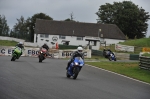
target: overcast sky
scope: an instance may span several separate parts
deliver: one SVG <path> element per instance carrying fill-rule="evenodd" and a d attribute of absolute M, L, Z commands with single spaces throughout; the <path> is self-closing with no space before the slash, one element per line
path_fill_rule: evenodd
<path fill-rule="evenodd" d="M 70 18 L 70 14 L 73 13 L 74 20 L 76 21 L 90 23 L 94 23 L 98 22 L 95 20 L 98 18 L 96 14 L 95 14 L 98 10 L 100 6 L 101 5 L 105 5 L 103 4 L 109 3 L 113 4 L 114 1 L 118 2 L 121 1 L 121 2 L 125 0 L 0 0 L 0 15 L 5 15 L 7 22 L 7 23 L 11 30 L 17 21 L 16 19 L 20 19 L 21 15 L 22 16 L 26 19 L 25 20 L 29 17 L 31 17 L 35 14 L 40 13 L 45 13 L 45 14 L 50 16 L 54 20 L 64 20 L 68 18 Z M 145 9 L 145 12 L 149 12 L 150 15 L 150 0 L 131 0 L 134 4 L 138 5 L 144 9 Z M 147 36 L 147 37 L 150 36 L 150 27 L 149 25 Z M 148 23 L 150 26 L 150 21 L 149 19 Z"/>

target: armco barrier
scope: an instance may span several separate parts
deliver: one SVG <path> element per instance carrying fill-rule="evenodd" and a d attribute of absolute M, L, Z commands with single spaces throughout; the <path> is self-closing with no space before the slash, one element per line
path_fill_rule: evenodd
<path fill-rule="evenodd" d="M 130 60 L 139 60 L 139 54 L 130 54 Z"/>
<path fill-rule="evenodd" d="M 103 52 L 98 50 L 92 50 L 92 55 L 99 56 L 103 56 Z"/>
<path fill-rule="evenodd" d="M 130 58 L 130 54 L 126 53 L 115 53 L 115 55 L 118 61 L 119 60 L 129 60 Z"/>
<path fill-rule="evenodd" d="M 140 60 L 139 67 L 143 69 L 147 69 L 150 70 L 150 57 L 146 57 L 140 56 L 139 59 Z"/>

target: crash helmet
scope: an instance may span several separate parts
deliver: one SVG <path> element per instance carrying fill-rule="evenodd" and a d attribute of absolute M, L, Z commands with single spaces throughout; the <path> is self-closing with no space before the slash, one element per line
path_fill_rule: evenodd
<path fill-rule="evenodd" d="M 81 54 L 83 50 L 83 48 L 82 47 L 78 47 L 77 49 L 78 53 L 80 53 Z"/>
<path fill-rule="evenodd" d="M 109 52 L 113 52 L 109 49 L 108 50 Z"/>
<path fill-rule="evenodd" d="M 22 45 L 23 45 L 23 42 L 20 42 L 17 44 Z"/>

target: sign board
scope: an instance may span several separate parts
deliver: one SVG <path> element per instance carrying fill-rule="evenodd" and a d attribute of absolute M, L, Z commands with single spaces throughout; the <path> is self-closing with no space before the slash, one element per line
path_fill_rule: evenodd
<path fill-rule="evenodd" d="M 57 52 L 49 53 L 50 55 L 50 57 L 57 58 L 70 58 L 73 52 L 77 50 L 58 50 Z M 22 56 L 29 56 L 38 57 L 39 48 L 37 48 L 25 47 L 25 51 L 24 49 Z M 15 47 L 10 47 L 0 46 L 0 55 L 7 55 L 5 56 L 10 55 L 11 56 Z M 88 58 L 91 58 L 91 50 L 85 50 L 84 52 L 84 56 Z"/>
<path fill-rule="evenodd" d="M 150 52 L 150 48 L 146 47 L 143 47 L 142 52 Z"/>
<path fill-rule="evenodd" d="M 118 51 L 133 52 L 134 52 L 134 46 L 130 46 L 118 44 L 115 44 L 115 50 Z"/>

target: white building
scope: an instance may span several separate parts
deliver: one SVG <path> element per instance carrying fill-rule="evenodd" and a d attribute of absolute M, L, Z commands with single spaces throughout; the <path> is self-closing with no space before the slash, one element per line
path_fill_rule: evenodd
<path fill-rule="evenodd" d="M 91 45 L 92 47 L 92 49 L 94 49 L 98 50 L 100 47 L 100 42 L 106 42 L 106 44 L 116 44 L 116 43 L 125 41 L 126 37 L 125 36 L 122 32 L 116 25 L 108 24 L 87 23 L 74 22 L 70 21 L 55 21 L 38 19 L 36 21 L 35 28 L 34 39 L 34 43 L 37 43 L 38 46 L 42 46 L 45 43 L 47 43 L 50 47 L 54 45 L 55 45 L 56 41 L 59 44 L 71 45 L 80 46 L 78 45 L 84 46 Z"/>

